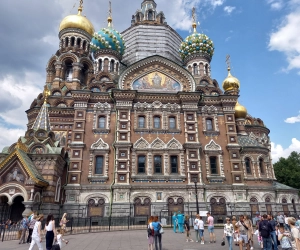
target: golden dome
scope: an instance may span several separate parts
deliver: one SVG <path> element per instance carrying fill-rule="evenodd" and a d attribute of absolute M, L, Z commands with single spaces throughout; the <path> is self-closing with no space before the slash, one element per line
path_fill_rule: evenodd
<path fill-rule="evenodd" d="M 69 28 L 77 28 L 85 31 L 91 35 L 93 35 L 95 31 L 93 24 L 85 17 L 81 15 L 82 9 L 82 7 L 79 7 L 78 10 L 78 14 L 76 15 L 71 15 L 67 16 L 62 20 L 60 24 L 59 31 Z"/>
<path fill-rule="evenodd" d="M 239 90 L 240 86 L 240 84 L 239 80 L 231 75 L 230 71 L 230 67 L 228 67 L 228 74 L 227 78 L 223 81 L 223 85 L 222 85 L 225 92 L 232 90 Z"/>
<path fill-rule="evenodd" d="M 235 118 L 246 118 L 247 114 L 247 110 L 244 106 L 240 105 L 238 101 L 237 102 L 235 106 Z"/>

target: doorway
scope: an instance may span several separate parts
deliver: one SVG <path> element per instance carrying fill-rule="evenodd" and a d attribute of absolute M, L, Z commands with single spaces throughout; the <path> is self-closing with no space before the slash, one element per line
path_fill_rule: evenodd
<path fill-rule="evenodd" d="M 22 213 L 23 213 L 25 209 L 25 205 L 23 204 L 24 198 L 21 196 L 16 196 L 13 201 L 13 203 L 11 207 L 10 220 L 13 222 L 17 222 L 21 220 L 23 218 Z"/>

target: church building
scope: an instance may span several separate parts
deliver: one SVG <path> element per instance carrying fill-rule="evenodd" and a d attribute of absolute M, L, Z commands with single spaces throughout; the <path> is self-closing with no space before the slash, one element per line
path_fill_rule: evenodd
<path fill-rule="evenodd" d="M 199 211 L 211 211 L 213 215 L 250 214 L 283 211 L 287 214 L 293 214 L 300 211 L 298 190 L 276 182 L 271 156 L 270 131 L 261 119 L 250 115 L 245 107 L 239 103 L 239 92 L 243 85 L 237 78 L 231 75 L 229 62 L 222 84 L 215 80 L 210 66 L 215 50 L 213 42 L 207 35 L 198 32 L 194 9 L 191 24 L 193 31 L 185 40 L 167 23 L 167 19 L 154 0 L 142 0 L 141 6 L 128 21 L 130 27 L 120 33 L 114 29 L 111 8 L 106 27 L 101 28 L 98 24 L 93 24 L 82 14 L 83 4 L 81 0 L 77 14 L 67 16 L 60 23 L 58 37 L 58 49 L 47 63 L 44 91 L 36 97 L 26 111 L 28 118 L 27 131 L 17 142 L 4 148 L 0 154 L 0 220 L 9 217 L 15 221 L 31 211 L 57 215 L 64 211 L 75 217 L 102 216 L 128 216 L 159 215 L 162 211 L 169 214 L 175 211 L 196 212 L 198 204 Z"/>

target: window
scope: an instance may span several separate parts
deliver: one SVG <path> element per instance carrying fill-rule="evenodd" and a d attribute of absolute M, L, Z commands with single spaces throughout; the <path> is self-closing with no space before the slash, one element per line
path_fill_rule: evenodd
<path fill-rule="evenodd" d="M 95 174 L 103 174 L 103 156 L 97 156 L 96 159 Z"/>
<path fill-rule="evenodd" d="M 139 156 L 138 159 L 138 173 L 145 173 L 145 163 L 146 157 L 144 156 Z"/>
<path fill-rule="evenodd" d="M 154 127 L 155 129 L 159 129 L 161 125 L 160 117 L 159 116 L 155 116 L 154 119 Z"/>
<path fill-rule="evenodd" d="M 161 156 L 154 156 L 154 173 L 162 173 L 162 165 Z"/>
<path fill-rule="evenodd" d="M 197 64 L 193 64 L 193 75 L 198 75 L 199 73 Z"/>
<path fill-rule="evenodd" d="M 106 118 L 102 116 L 100 118 L 99 116 L 98 124 L 98 128 L 104 129 L 106 126 L 105 127 L 106 123 Z"/>
<path fill-rule="evenodd" d="M 126 152 L 125 151 L 121 151 L 120 153 L 120 157 L 126 157 Z"/>
<path fill-rule="evenodd" d="M 191 182 L 199 182 L 198 174 L 192 174 L 190 175 L 191 179 Z"/>
<path fill-rule="evenodd" d="M 263 159 L 260 158 L 259 161 L 259 166 L 261 174 L 265 174 L 264 168 Z"/>
<path fill-rule="evenodd" d="M 208 131 L 212 131 L 213 130 L 212 119 L 206 119 L 206 130 Z"/>
<path fill-rule="evenodd" d="M 126 176 L 124 175 L 119 175 L 119 181 L 125 181 L 126 180 Z"/>
<path fill-rule="evenodd" d="M 143 116 L 139 116 L 138 119 L 138 128 L 145 128 L 145 117 Z"/>
<path fill-rule="evenodd" d="M 171 172 L 172 173 L 178 173 L 178 161 L 177 156 L 170 156 Z"/>
<path fill-rule="evenodd" d="M 190 164 L 190 170 L 197 170 L 197 163 L 193 162 L 191 163 Z"/>
<path fill-rule="evenodd" d="M 251 174 L 251 162 L 249 158 L 246 158 L 245 161 L 246 170 L 247 174 Z"/>
<path fill-rule="evenodd" d="M 122 123 L 121 125 L 121 129 L 126 129 L 127 128 L 127 124 L 126 123 Z"/>
<path fill-rule="evenodd" d="M 176 129 L 176 122 L 174 117 L 170 117 L 169 120 L 169 128 L 172 129 Z"/>
<path fill-rule="evenodd" d="M 110 72 L 114 72 L 115 65 L 115 61 L 113 60 L 111 60 L 110 65 Z"/>
<path fill-rule="evenodd" d="M 73 77 L 72 79 L 73 71 L 72 62 L 67 62 L 66 64 L 65 79 L 67 81 L 72 81 Z"/>
<path fill-rule="evenodd" d="M 194 118 L 192 114 L 188 114 L 187 116 L 187 120 L 193 120 Z"/>
<path fill-rule="evenodd" d="M 58 202 L 60 198 L 61 186 L 61 178 L 59 177 L 56 185 L 55 200 L 57 202 Z"/>
<path fill-rule="evenodd" d="M 217 167 L 217 157 L 210 157 L 210 164 L 211 174 L 218 174 Z"/>
<path fill-rule="evenodd" d="M 195 136 L 191 134 L 189 134 L 188 137 L 189 141 L 194 141 L 195 140 Z"/>

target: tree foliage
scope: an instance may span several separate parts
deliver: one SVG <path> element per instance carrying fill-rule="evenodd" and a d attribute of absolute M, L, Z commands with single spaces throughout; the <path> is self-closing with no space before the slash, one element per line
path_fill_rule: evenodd
<path fill-rule="evenodd" d="M 275 175 L 277 179 L 277 181 L 281 183 L 297 189 L 300 189 L 300 153 L 295 152 L 295 151 L 290 154 L 288 158 L 285 158 L 281 157 L 278 162 L 275 163 L 274 166 Z"/>

